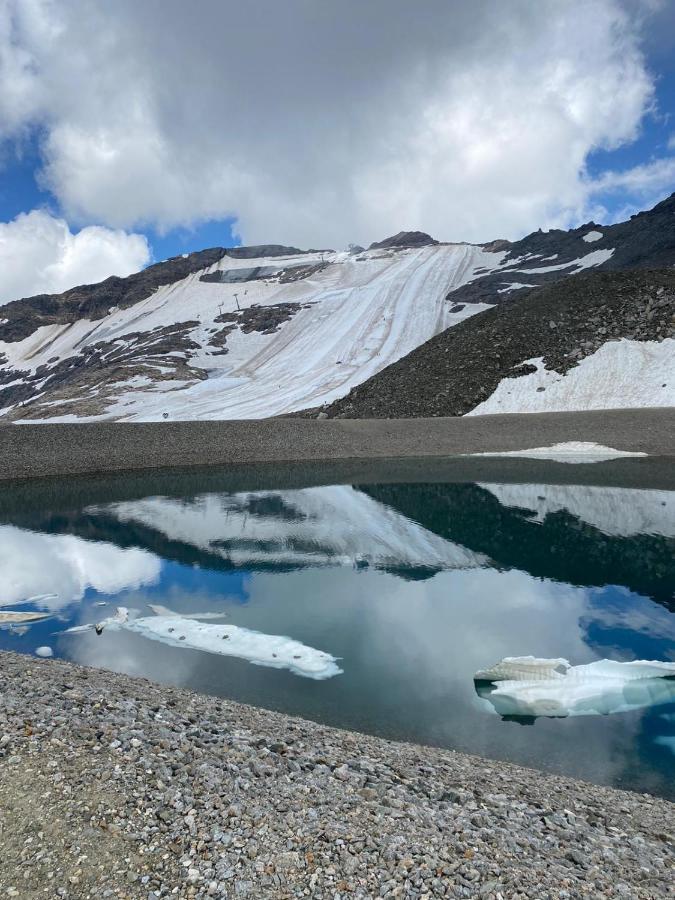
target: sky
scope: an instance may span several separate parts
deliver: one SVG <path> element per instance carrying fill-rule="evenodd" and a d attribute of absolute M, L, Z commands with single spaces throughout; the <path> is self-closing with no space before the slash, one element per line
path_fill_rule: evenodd
<path fill-rule="evenodd" d="M 113 4 L 94 4 L 87 0 L 0 0 L 0 302 L 130 273 L 154 261 L 209 246 L 264 243 L 343 249 L 351 242 L 365 245 L 402 230 L 421 229 L 441 240 L 482 242 L 498 238 L 516 239 L 538 228 L 571 227 L 587 221 L 614 222 L 653 205 L 675 189 L 675 0 L 510 0 L 425 0 L 417 5 L 404 0 L 198 0 L 118 0 Z"/>

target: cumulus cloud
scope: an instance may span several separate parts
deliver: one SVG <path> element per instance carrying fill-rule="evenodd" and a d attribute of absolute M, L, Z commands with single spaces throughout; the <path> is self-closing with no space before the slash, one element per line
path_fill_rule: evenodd
<path fill-rule="evenodd" d="M 52 535 L 29 531 L 12 526 L 0 526 L 0 564 L 3 574 L 3 594 L 0 606 L 19 604 L 40 595 L 43 599 L 36 601 L 41 608 L 57 611 L 81 599 L 89 588 L 107 595 L 156 583 L 160 578 L 161 560 L 153 554 L 136 548 L 122 549 L 108 543 L 89 541 L 70 535 Z"/>
<path fill-rule="evenodd" d="M 343 245 L 350 240 L 367 241 L 404 228 L 423 228 L 446 240 L 514 237 L 540 225 L 564 225 L 585 213 L 590 193 L 584 162 L 593 149 L 610 149 L 634 138 L 653 103 L 653 82 L 640 50 L 639 15 L 647 15 L 651 2 L 632 0 L 630 15 L 621 0 L 571 0 L 563 4 L 505 4 L 492 0 L 463 3 L 427 0 L 423 9 L 404 0 L 316 3 L 311 0 L 253 0 L 250 4 L 202 0 L 197 12 L 178 0 L 119 0 L 113 5 L 90 4 L 87 0 L 5 0 L 9 11 L 0 22 L 0 53 L 7 61 L 0 78 L 0 109 L 6 137 L 38 125 L 43 135 L 44 179 L 72 220 L 129 229 L 150 224 L 161 229 L 234 215 L 244 241 L 282 240 L 303 245 Z"/>
<path fill-rule="evenodd" d="M 8 223 L 0 223 L 0 303 L 40 293 L 58 293 L 76 285 L 97 282 L 111 275 L 125 276 L 142 268 L 150 259 L 148 243 L 144 236 L 98 226 L 87 226 L 75 234 L 71 231 L 66 221 L 43 210 L 34 210 L 29 213 L 20 215 Z"/>

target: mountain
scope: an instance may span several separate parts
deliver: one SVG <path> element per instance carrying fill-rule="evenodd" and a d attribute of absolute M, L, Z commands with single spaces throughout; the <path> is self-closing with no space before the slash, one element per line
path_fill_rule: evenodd
<path fill-rule="evenodd" d="M 497 306 L 441 333 L 323 410 L 330 417 L 359 418 L 384 418 L 643 407 L 675 406 L 675 269 L 588 273 L 530 291 L 510 303 Z"/>
<path fill-rule="evenodd" d="M 603 400 L 620 405 L 675 404 L 671 382 L 663 389 L 652 386 L 671 366 L 672 268 L 675 263 L 675 193 L 651 210 L 615 226 L 586 225 L 570 231 L 536 232 L 515 243 L 499 240 L 483 245 L 441 243 L 421 232 L 401 232 L 362 250 L 301 250 L 281 245 L 210 249 L 160 262 L 132 276 L 11 302 L 0 307 L 0 421 L 111 419 L 129 421 L 208 418 L 258 418 L 321 409 L 336 416 L 462 414 L 487 401 L 506 376 L 520 375 L 518 396 L 548 393 L 540 400 L 548 409 L 550 372 L 605 368 L 606 345 L 618 337 L 627 339 L 609 350 L 613 366 L 633 366 L 632 384 L 641 382 L 645 364 L 651 373 L 648 390 Z M 582 392 L 566 391 L 573 403 L 590 403 Z M 504 412 L 507 393 L 492 404 Z"/>

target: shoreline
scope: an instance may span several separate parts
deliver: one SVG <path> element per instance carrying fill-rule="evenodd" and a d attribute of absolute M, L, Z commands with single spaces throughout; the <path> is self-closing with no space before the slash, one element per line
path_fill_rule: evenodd
<path fill-rule="evenodd" d="M 636 451 L 659 457 L 675 457 L 675 408 L 662 408 L 419 419 L 302 419 L 284 418 L 243 421 L 191 421 L 152 423 L 0 424 L 0 480 L 45 478 L 51 476 L 274 463 L 459 457 L 465 454 L 506 451 L 545 446 L 565 441 L 591 441 L 620 450 Z"/>
<path fill-rule="evenodd" d="M 388 741 L 103 670 L 4 652 L 0 654 L 0 843 L 3 851 L 0 888 L 4 895 L 30 899 L 46 895 L 72 898 L 106 896 L 155 900 L 160 897 L 360 897 L 635 897 L 671 896 L 673 887 L 675 805 L 664 799 L 609 788 L 457 752 Z"/>

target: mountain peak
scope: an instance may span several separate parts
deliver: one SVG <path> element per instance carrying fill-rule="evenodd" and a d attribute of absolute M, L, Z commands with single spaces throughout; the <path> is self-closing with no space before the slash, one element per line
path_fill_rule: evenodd
<path fill-rule="evenodd" d="M 437 245 L 439 242 L 426 233 L 419 231 L 401 231 L 395 235 L 387 238 L 379 242 L 375 242 L 370 245 L 369 249 L 384 249 L 388 248 L 397 249 L 413 248 L 431 245 Z"/>

